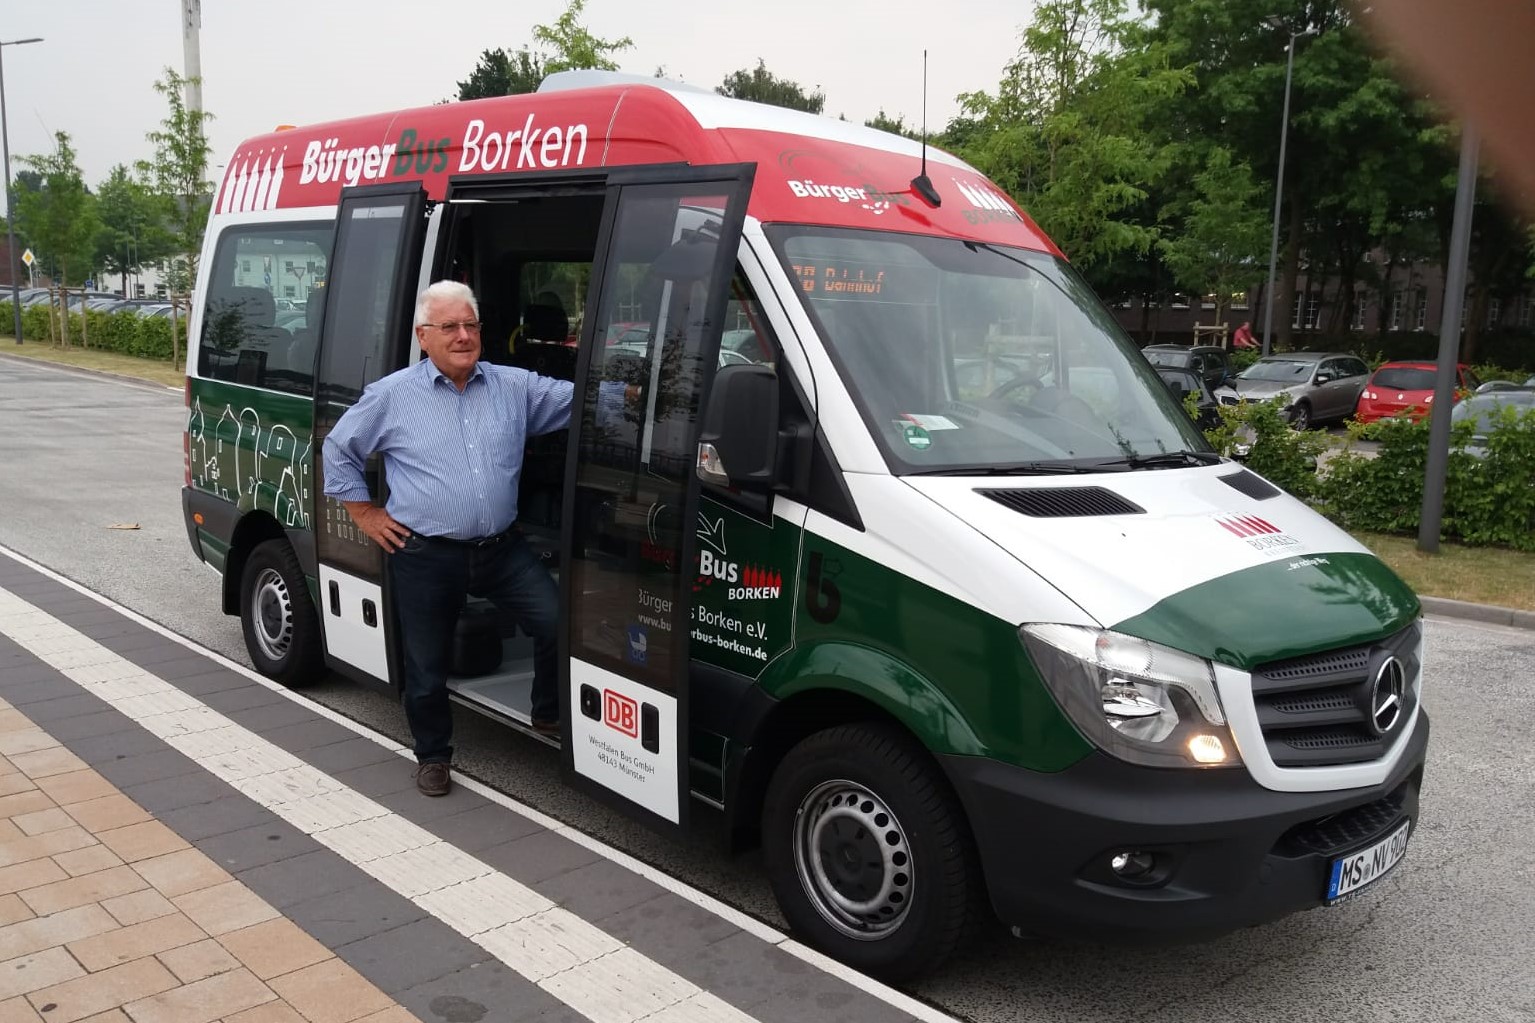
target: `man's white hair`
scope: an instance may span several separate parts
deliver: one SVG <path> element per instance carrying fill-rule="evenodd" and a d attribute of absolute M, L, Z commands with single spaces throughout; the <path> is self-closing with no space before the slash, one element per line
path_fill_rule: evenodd
<path fill-rule="evenodd" d="M 420 326 L 426 323 L 428 305 L 435 301 L 465 302 L 469 305 L 476 319 L 479 317 L 478 306 L 474 293 L 467 285 L 451 280 L 440 280 L 431 284 L 419 294 L 414 313 L 414 326 Z"/>

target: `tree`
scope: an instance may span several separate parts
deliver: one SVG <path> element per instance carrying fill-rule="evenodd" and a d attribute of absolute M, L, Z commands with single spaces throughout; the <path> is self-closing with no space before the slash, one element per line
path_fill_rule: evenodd
<path fill-rule="evenodd" d="M 195 281 L 197 262 L 212 200 L 213 186 L 207 178 L 210 149 L 204 125 L 213 117 L 208 112 L 188 110 L 183 99 L 187 81 L 170 68 L 166 68 L 163 79 L 154 83 L 154 89 L 164 97 L 168 106 L 168 113 L 159 130 L 148 133 L 147 138 L 155 149 L 154 160 L 138 162 L 137 169 L 149 181 L 152 192 L 164 205 L 173 250 L 186 260 L 189 276 Z"/>
<path fill-rule="evenodd" d="M 905 124 L 903 115 L 891 119 L 881 108 L 874 118 L 865 122 L 866 126 L 916 140 L 921 140 L 921 131 L 917 128 L 909 127 Z"/>
<path fill-rule="evenodd" d="M 53 153 L 20 157 L 19 162 L 39 174 L 41 187 L 34 191 L 23 191 L 18 194 L 17 222 L 59 284 L 81 283 L 89 271 L 96 226 L 93 198 L 86 189 L 67 133 L 57 131 Z M 68 345 L 68 321 L 64 317 L 62 340 Z"/>
<path fill-rule="evenodd" d="M 531 93 L 536 91 L 545 74 L 544 61 L 524 47 L 514 52 L 505 49 L 483 50 L 477 65 L 467 80 L 458 82 L 457 100 L 462 101 L 499 96 Z"/>
<path fill-rule="evenodd" d="M 128 275 L 138 273 L 145 264 L 157 262 L 171 253 L 172 242 L 165 227 L 166 206 L 145 183 L 133 177 L 127 165 L 118 165 L 111 170 L 107 179 L 99 185 L 96 194 L 96 205 L 100 226 L 95 239 L 95 256 L 92 262 L 106 271 L 121 276 L 123 295 L 131 296 Z"/>
<path fill-rule="evenodd" d="M 546 73 L 577 69 L 618 70 L 618 65 L 608 55 L 633 47 L 632 39 L 626 36 L 616 40 L 605 40 L 595 36 L 579 22 L 586 0 L 569 0 L 568 6 L 553 25 L 534 25 L 534 38 L 553 52 L 543 60 Z"/>
<path fill-rule="evenodd" d="M 715 92 L 722 95 L 818 114 L 824 111 L 825 97 L 819 90 L 807 93 L 798 83 L 775 76 L 767 70 L 763 59 L 759 58 L 756 68 L 738 70 L 727 76 Z"/>
<path fill-rule="evenodd" d="M 1214 322 L 1219 323 L 1232 295 L 1242 293 L 1265 278 L 1266 267 L 1263 261 L 1269 237 L 1271 219 L 1265 207 L 1263 192 L 1245 163 L 1235 162 L 1229 149 L 1217 145 L 1209 150 L 1204 168 L 1195 178 L 1195 195 L 1182 212 L 1182 230 L 1164 236 L 1159 242 L 1165 262 L 1179 285 L 1196 296 L 1214 294 Z"/>
<path fill-rule="evenodd" d="M 1151 187 L 1167 171 L 1171 142 L 1146 128 L 1154 115 L 1193 81 L 1191 71 L 1173 66 L 1164 47 L 1144 38 L 1130 12 L 1128 0 L 1045 0 L 1037 6 L 1018 58 L 1008 65 L 995 95 L 982 92 L 960 96 L 966 139 L 957 152 L 1010 192 L 1091 281 L 1094 267 L 1106 265 L 1127 251 L 1146 253 L 1157 237 L 1154 213 L 1147 204 Z"/>

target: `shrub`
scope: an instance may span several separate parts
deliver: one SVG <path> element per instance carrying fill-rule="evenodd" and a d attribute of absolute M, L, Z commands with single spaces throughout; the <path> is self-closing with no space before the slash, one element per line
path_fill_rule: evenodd
<path fill-rule="evenodd" d="M 1505 407 L 1500 421 L 1488 435 L 1480 458 L 1468 452 L 1474 424 L 1464 421 L 1453 425 L 1447 466 L 1441 535 L 1469 545 L 1499 545 L 1535 551 L 1535 409 L 1521 414 L 1515 408 Z M 1330 461 L 1320 481 L 1317 500 L 1323 511 L 1346 528 L 1377 532 L 1414 534 L 1419 530 L 1431 426 L 1428 419 L 1416 423 L 1391 418 L 1368 426 L 1350 425 L 1351 440 L 1365 437 L 1380 442 L 1375 459 L 1348 449 Z"/>
<path fill-rule="evenodd" d="M 1266 401 L 1219 406 L 1221 424 L 1205 432 L 1206 436 L 1216 450 L 1229 456 L 1242 458 L 1250 469 L 1297 497 L 1304 499 L 1311 497 L 1317 489 L 1317 458 L 1328 444 L 1325 433 L 1293 430 L 1283 412 L 1284 399 L 1277 397 Z"/>

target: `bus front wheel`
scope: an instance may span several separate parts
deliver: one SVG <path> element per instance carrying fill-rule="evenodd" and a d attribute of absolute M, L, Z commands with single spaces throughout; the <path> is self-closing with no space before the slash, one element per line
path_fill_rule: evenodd
<path fill-rule="evenodd" d="M 871 974 L 906 981 L 935 967 L 963 944 L 973 928 L 980 901 L 978 866 L 962 811 L 931 758 L 904 731 L 881 722 L 864 722 L 833 727 L 805 738 L 784 757 L 769 782 L 763 809 L 763 854 L 775 897 L 794 931 L 820 950 Z"/>
<path fill-rule="evenodd" d="M 243 569 L 240 592 L 240 616 L 247 651 L 257 671 L 286 686 L 297 688 L 318 680 L 324 669 L 316 611 L 296 557 L 286 541 L 273 539 L 261 543 L 250 554 Z"/>

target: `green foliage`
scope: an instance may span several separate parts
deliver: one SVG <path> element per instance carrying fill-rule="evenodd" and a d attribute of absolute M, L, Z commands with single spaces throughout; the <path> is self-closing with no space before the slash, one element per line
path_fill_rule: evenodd
<path fill-rule="evenodd" d="M 1297 431 L 1291 428 L 1282 410 L 1285 400 L 1277 397 L 1264 402 L 1243 402 L 1237 405 L 1219 405 L 1220 425 L 1206 431 L 1206 437 L 1217 451 L 1227 455 L 1242 458 L 1250 469 L 1297 497 L 1307 499 L 1315 494 L 1318 484 L 1317 470 L 1318 457 L 1327 447 L 1326 435 L 1313 431 Z"/>
<path fill-rule="evenodd" d="M 769 104 L 816 114 L 824 112 L 825 96 L 821 91 L 807 92 L 796 82 L 776 77 L 766 69 L 765 61 L 760 59 L 754 69 L 740 69 L 727 76 L 716 91 L 724 96 Z"/>
<path fill-rule="evenodd" d="M 87 335 L 90 347 L 138 357 L 169 361 L 172 357 L 172 326 L 170 318 L 142 317 L 128 311 L 108 313 L 88 310 Z M 49 308 L 46 304 L 23 307 L 23 333 L 25 342 L 50 343 Z M 10 301 L 5 301 L 0 304 L 0 332 L 9 334 L 13 321 Z M 176 324 L 180 345 L 176 350 L 178 354 L 186 351 L 185 343 L 187 324 L 184 315 Z M 81 330 L 81 313 L 74 312 L 69 315 L 71 337 L 79 339 Z M 55 333 L 57 329 L 57 314 L 54 310 Z"/>
<path fill-rule="evenodd" d="M 17 195 L 17 224 L 22 234 L 34 248 L 45 269 L 57 279 L 68 284 L 79 284 L 88 276 L 97 224 L 94 198 L 87 192 L 68 133 L 58 132 L 55 136 L 55 148 L 52 153 L 18 157 L 18 162 L 36 172 L 39 188 L 19 191 Z"/>
<path fill-rule="evenodd" d="M 551 49 L 551 55 L 544 59 L 544 72 L 549 73 L 578 69 L 618 70 L 618 66 L 609 55 L 634 47 L 632 39 L 627 36 L 614 40 L 606 40 L 593 35 L 579 20 L 587 0 L 569 0 L 568 5 L 553 25 L 534 25 L 535 40 Z"/>
<path fill-rule="evenodd" d="M 1018 59 L 1008 65 L 995 95 L 981 92 L 960 96 L 964 116 L 945 131 L 945 143 L 1011 193 L 1077 266 L 1088 273 L 1127 252 L 1148 253 L 1158 235 L 1145 206 L 1153 184 L 1165 173 L 1171 148 L 1166 137 L 1148 130 L 1154 113 L 1193 82 L 1192 72 L 1169 63 L 1166 48 L 1146 41 L 1125 0 L 1046 0 L 1036 7 Z"/>
<path fill-rule="evenodd" d="M 875 117 L 865 122 L 866 126 L 916 140 L 921 140 L 921 132 L 920 127 L 909 127 L 905 124 L 903 115 L 891 119 L 881 108 Z"/>
<path fill-rule="evenodd" d="M 172 240 L 166 228 L 166 206 L 143 182 L 134 178 L 126 166 L 119 164 L 112 169 L 107 179 L 97 187 L 96 206 L 100 226 L 94 241 L 95 249 L 93 264 L 109 274 L 123 276 L 139 272 L 144 265 L 158 261 L 171 253 Z M 122 291 L 127 294 L 126 280 Z"/>
<path fill-rule="evenodd" d="M 1441 537 L 1472 545 L 1496 545 L 1535 551 L 1535 411 L 1505 406 L 1497 426 L 1479 443 L 1483 456 L 1477 458 L 1466 449 L 1473 441 L 1473 425 L 1469 420 L 1453 424 L 1446 476 Z M 1416 423 L 1392 418 L 1365 427 L 1351 426 L 1351 437 L 1374 439 L 1380 444 L 1375 458 L 1350 450 L 1332 459 L 1322 480 L 1318 496 L 1322 509 L 1346 528 L 1377 532 L 1416 534 L 1419 529 L 1431 425 L 1428 418 Z"/>
<path fill-rule="evenodd" d="M 1261 349 L 1229 349 L 1228 354 L 1228 360 L 1232 375 L 1239 373 L 1258 361 L 1261 356 Z"/>
<path fill-rule="evenodd" d="M 184 101 L 185 79 L 170 68 L 165 68 L 163 79 L 154 83 L 154 89 L 166 100 L 168 112 L 159 129 L 146 135 L 156 154 L 152 160 L 137 162 L 137 170 L 148 182 L 152 193 L 162 205 L 164 218 L 171 240 L 170 248 L 184 257 L 194 280 L 214 187 L 207 177 L 210 150 L 205 125 L 213 116 L 207 112 L 188 110 Z"/>
<path fill-rule="evenodd" d="M 1180 286 L 1195 296 L 1213 294 L 1216 305 L 1212 322 L 1220 323 L 1231 295 L 1245 292 L 1265 278 L 1264 254 L 1269 240 L 1271 218 L 1262 193 L 1247 163 L 1235 160 L 1230 150 L 1218 145 L 1209 149 L 1204 166 L 1194 178 L 1195 192 L 1188 203 L 1165 208 L 1181 213 L 1183 230 L 1165 235 L 1160 241 L 1163 258 Z"/>
<path fill-rule="evenodd" d="M 525 46 L 516 52 L 500 49 L 482 51 L 479 61 L 467 80 L 458 82 L 457 100 L 464 101 L 498 96 L 531 93 L 536 91 L 545 74 L 544 61 Z"/>

